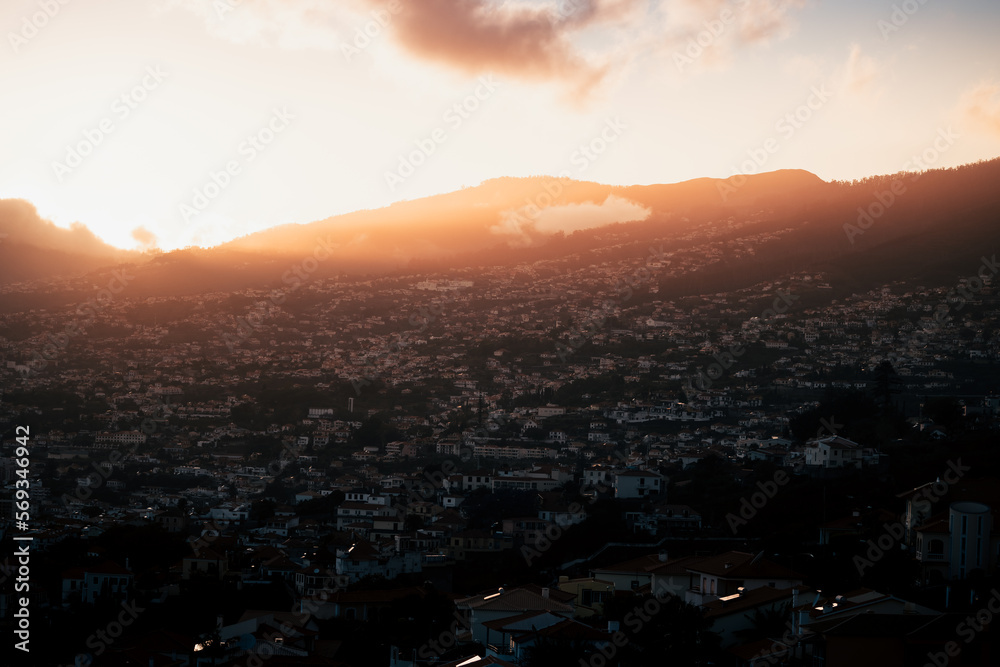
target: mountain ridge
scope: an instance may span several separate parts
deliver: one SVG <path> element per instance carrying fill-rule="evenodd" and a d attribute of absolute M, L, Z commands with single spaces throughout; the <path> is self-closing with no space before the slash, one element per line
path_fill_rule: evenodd
<path fill-rule="evenodd" d="M 707 263 L 696 281 L 680 281 L 678 291 L 724 288 L 781 268 L 828 267 L 843 275 L 847 283 L 867 284 L 865 276 L 883 276 L 894 267 L 941 267 L 979 247 L 991 247 L 996 235 L 990 221 L 1000 216 L 1000 195 L 994 192 L 1000 173 L 999 159 L 919 174 L 880 175 L 850 182 L 827 182 L 805 170 L 784 170 L 722 179 L 705 177 L 671 184 L 613 185 L 555 177 L 499 177 L 456 191 L 310 222 L 280 225 L 209 248 L 190 248 L 150 255 L 118 250 L 104 244 L 84 227 L 59 231 L 26 202 L 0 201 L 0 232 L 9 234 L 0 247 L 0 277 L 6 282 L 88 273 L 127 262 L 137 276 L 129 291 L 150 296 L 259 288 L 281 289 L 306 279 L 444 271 L 487 264 L 511 264 L 569 257 L 585 261 L 592 253 L 621 255 L 625 249 L 652 242 L 678 247 L 715 235 L 779 237 L 745 256 Z M 878 201 L 901 183 L 906 183 L 899 195 L 879 213 Z M 27 236 L 36 246 L 15 237 L 33 222 L 45 232 Z M 589 217 L 591 221 L 580 228 L 561 230 L 558 222 Z M 35 264 L 34 272 L 18 270 L 18 260 Z M 869 210 L 879 214 L 867 225 L 864 215 Z M 84 252 L 72 253 L 71 236 Z M 20 217 L 11 225 L 11 210 Z"/>

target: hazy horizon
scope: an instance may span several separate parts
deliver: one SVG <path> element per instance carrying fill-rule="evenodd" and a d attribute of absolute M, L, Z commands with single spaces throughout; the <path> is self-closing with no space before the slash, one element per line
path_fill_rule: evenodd
<path fill-rule="evenodd" d="M 79 222 L 117 248 L 209 246 L 279 224 L 302 223 L 453 191 L 493 178 L 565 173 L 575 179 L 618 185 L 654 184 L 790 169 L 806 169 L 828 182 L 912 169 L 950 167 L 1000 155 L 1000 70 L 990 42 L 1000 6 L 977 0 L 954 3 L 838 3 L 835 7 L 808 0 L 667 1 L 652 3 L 629 0 L 414 2 L 354 0 L 333 6 L 308 0 L 280 3 L 267 0 L 115 0 L 100 6 L 17 1 L 0 10 L 7 46 L 0 50 L 0 86 L 18 93 L 0 148 L 7 159 L 0 169 L 0 198 L 25 199 L 61 228 Z"/>

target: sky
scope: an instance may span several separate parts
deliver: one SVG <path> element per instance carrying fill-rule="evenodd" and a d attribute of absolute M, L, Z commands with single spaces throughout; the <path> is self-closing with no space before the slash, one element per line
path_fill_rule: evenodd
<path fill-rule="evenodd" d="M 562 175 L 609 184 L 651 184 L 797 168 L 829 180 L 957 165 L 1000 156 L 1000 3 L 992 0 L 370 0 L 5 0 L 0 6 L 0 198 L 24 198 L 60 227 L 81 222 L 112 246 L 141 249 L 212 245 L 282 223 L 304 223 L 467 187 L 498 176 Z"/>

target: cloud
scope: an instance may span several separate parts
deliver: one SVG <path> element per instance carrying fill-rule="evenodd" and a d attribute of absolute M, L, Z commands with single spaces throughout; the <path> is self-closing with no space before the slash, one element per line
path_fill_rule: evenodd
<path fill-rule="evenodd" d="M 333 3 L 320 0 L 151 0 L 155 11 L 162 13 L 176 9 L 187 11 L 202 19 L 212 36 L 239 44 L 248 44 L 291 50 L 314 49 L 330 50 L 337 49 L 350 38 L 355 28 L 362 28 L 371 17 L 363 14 L 366 0 L 339 0 Z"/>
<path fill-rule="evenodd" d="M 824 69 L 822 61 L 818 59 L 801 55 L 795 55 L 785 61 L 783 68 L 785 72 L 803 82 L 812 83 L 822 78 Z"/>
<path fill-rule="evenodd" d="M 138 242 L 145 249 L 155 248 L 157 244 L 157 236 L 152 232 L 143 226 L 135 227 L 131 232 L 132 238 Z"/>
<path fill-rule="evenodd" d="M 399 43 L 409 52 L 423 59 L 437 62 L 468 73 L 490 71 L 525 80 L 565 80 L 584 93 L 600 83 L 609 70 L 609 63 L 596 62 L 585 56 L 572 39 L 574 34 L 584 29 L 624 20 L 638 4 L 633 0 L 563 0 L 559 3 L 540 6 L 509 2 L 499 5 L 483 0 L 416 0 L 406 5 L 392 26 Z"/>
<path fill-rule="evenodd" d="M 526 210 L 507 211 L 502 214 L 499 222 L 490 230 L 495 234 L 508 237 L 508 243 L 515 247 L 530 246 L 557 232 L 568 233 L 623 222 L 647 220 L 652 210 L 632 201 L 612 194 L 599 204 L 591 202 L 546 207 L 531 217 Z"/>
<path fill-rule="evenodd" d="M 792 12 L 805 6 L 805 0 L 661 0 L 660 11 L 664 18 L 665 49 L 673 56 L 680 55 L 710 67 L 728 64 L 737 50 L 762 45 L 790 37 L 796 27 Z"/>
<path fill-rule="evenodd" d="M 960 101 L 960 111 L 964 119 L 980 129 L 995 136 L 1000 137 L 1000 84 L 983 83 L 963 95 Z"/>
<path fill-rule="evenodd" d="M 34 205 L 22 199 L 0 199 L 0 234 L 4 235 L 6 242 L 28 245 L 73 254 L 82 254 L 94 256 L 111 256 L 122 254 L 119 250 L 103 242 L 90 229 L 80 222 L 73 222 L 69 229 L 57 226 L 49 220 L 40 217 Z"/>
<path fill-rule="evenodd" d="M 738 10 L 740 39 L 746 44 L 767 43 L 773 40 L 785 39 L 791 35 L 796 25 L 790 15 L 793 10 L 802 8 L 805 4 L 805 0 L 747 0 L 743 9 Z"/>
<path fill-rule="evenodd" d="M 661 10 L 667 17 L 668 27 L 675 37 L 680 36 L 686 40 L 707 29 L 716 33 L 713 37 L 719 38 L 727 35 L 740 44 L 766 43 L 773 39 L 782 39 L 788 37 L 796 27 L 790 13 L 806 5 L 804 0 L 662 0 Z"/>
<path fill-rule="evenodd" d="M 549 207 L 541 211 L 537 218 L 536 229 L 543 233 L 554 233 L 560 231 L 567 233 L 612 224 L 617 222 L 640 221 L 648 218 L 652 210 L 627 199 L 611 194 L 602 204 L 595 204 L 590 202 Z"/>
<path fill-rule="evenodd" d="M 396 0 L 397 6 L 387 0 L 153 0 L 161 12 L 179 7 L 203 17 L 213 35 L 237 42 L 252 42 L 284 48 L 340 49 L 351 44 L 358 31 L 380 16 L 378 29 L 416 58 L 469 74 L 492 72 L 519 80 L 563 83 L 577 97 L 588 95 L 614 67 L 609 56 L 586 54 L 578 43 L 580 33 L 636 19 L 641 13 L 643 0 L 550 0 L 542 4 L 521 0 Z M 219 5 L 233 8 L 220 14 Z"/>
<path fill-rule="evenodd" d="M 881 73 L 881 68 L 876 60 L 872 57 L 863 55 L 861 46 L 853 43 L 844 74 L 843 87 L 848 92 L 859 94 L 870 91 Z"/>

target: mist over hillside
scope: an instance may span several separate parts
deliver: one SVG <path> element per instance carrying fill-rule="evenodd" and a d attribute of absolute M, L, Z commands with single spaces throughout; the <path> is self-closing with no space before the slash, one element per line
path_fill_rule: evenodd
<path fill-rule="evenodd" d="M 644 244 L 658 243 L 669 249 L 688 247 L 714 235 L 735 238 L 781 231 L 781 236 L 746 253 L 707 261 L 703 270 L 664 280 L 663 290 L 680 295 L 736 289 L 790 270 L 825 270 L 856 289 L 899 276 L 949 280 L 980 253 L 995 253 L 1000 202 L 1000 159 L 951 169 L 877 176 L 853 182 L 825 182 L 807 171 L 788 170 L 724 179 L 702 178 L 675 184 L 615 186 L 550 177 L 497 178 L 463 190 L 307 223 L 278 226 L 211 248 L 191 248 L 154 255 L 120 251 L 102 242 L 81 224 L 66 231 L 40 218 L 32 205 L 18 200 L 0 200 L 0 256 L 4 281 L 77 275 L 126 262 L 134 276 L 128 292 L 136 296 L 163 296 L 258 288 L 287 289 L 310 279 L 443 271 L 567 257 L 581 263 L 642 253 Z"/>
<path fill-rule="evenodd" d="M 64 229 L 40 217 L 35 206 L 26 201 L 18 199 L 0 199 L 0 281 L 5 283 L 51 277 L 81 274 L 113 263 L 138 260 L 141 254 L 121 250 L 103 242 L 83 224 L 77 222 L 69 229 Z"/>

